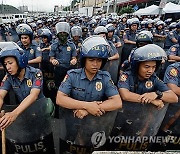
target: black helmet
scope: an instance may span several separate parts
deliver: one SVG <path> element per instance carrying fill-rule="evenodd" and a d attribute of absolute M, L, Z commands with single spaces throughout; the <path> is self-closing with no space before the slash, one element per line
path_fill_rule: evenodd
<path fill-rule="evenodd" d="M 139 46 L 140 48 L 141 44 L 152 44 L 153 42 L 153 36 L 151 32 L 149 31 L 142 31 L 137 35 L 136 40 L 136 44 L 138 48 Z"/>

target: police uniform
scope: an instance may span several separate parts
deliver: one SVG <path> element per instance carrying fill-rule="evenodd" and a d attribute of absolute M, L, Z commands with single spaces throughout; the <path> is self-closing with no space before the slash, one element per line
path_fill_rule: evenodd
<path fill-rule="evenodd" d="M 12 88 L 16 95 L 20 103 L 21 102 L 30 94 L 31 89 L 35 88 L 37 89 L 41 89 L 40 93 L 38 97 L 38 99 L 43 98 L 44 96 L 42 90 L 42 86 L 43 82 L 42 77 L 42 72 L 38 69 L 32 68 L 34 67 L 27 66 L 26 69 L 24 79 L 21 81 L 17 78 L 8 74 L 5 76 L 1 83 L 1 85 L 0 89 L 2 89 L 8 91 Z"/>
<path fill-rule="evenodd" d="M 42 52 L 40 51 L 40 47 L 38 47 L 35 43 L 31 43 L 30 47 L 27 49 L 26 49 L 22 43 L 23 42 L 18 42 L 18 45 L 23 49 L 25 53 L 28 57 L 28 61 L 31 60 L 32 60 L 38 57 L 42 57 Z M 37 68 L 39 68 L 39 63 L 35 63 L 37 64 L 28 64 L 31 66 Z"/>
<path fill-rule="evenodd" d="M 136 44 L 133 44 L 125 43 L 122 50 L 121 63 L 122 63 L 126 60 L 127 60 L 132 49 L 136 47 Z M 137 31 L 133 32 L 130 30 L 126 32 L 123 34 L 123 40 L 127 39 L 128 40 L 136 42 L 136 36 L 138 32 Z"/>
<path fill-rule="evenodd" d="M 107 98 L 118 94 L 118 91 L 116 87 L 113 83 L 111 79 L 110 75 L 107 71 L 103 71 L 99 70 L 94 78 L 90 81 L 86 76 L 84 68 L 79 68 L 81 69 L 73 69 L 67 72 L 67 74 L 64 80 L 61 84 L 58 90 L 66 94 L 75 99 L 85 101 L 103 101 L 107 99 Z"/>
<path fill-rule="evenodd" d="M 73 40 L 72 38 L 72 42 L 75 44 L 77 53 L 77 62 L 76 67 L 79 68 L 80 68 L 80 55 L 79 54 L 80 50 L 83 40 L 81 38 L 77 41 L 73 41 Z"/>
<path fill-rule="evenodd" d="M 130 91 L 141 95 L 142 94 L 149 92 L 154 92 L 158 90 L 162 92 L 169 90 L 169 88 L 163 83 L 165 82 L 162 82 L 154 73 L 149 79 L 141 81 L 139 80 L 138 79 L 137 75 L 135 75 L 130 71 L 126 71 L 124 72 L 123 72 L 119 79 L 118 84 L 118 88 L 124 88 L 129 90 Z"/>
<path fill-rule="evenodd" d="M 178 38 L 180 35 L 180 34 L 177 34 L 179 33 L 175 30 L 174 30 L 170 32 L 169 32 L 165 41 L 165 47 L 163 48 L 168 49 L 171 47 L 171 46 L 176 44 L 177 43 L 173 43 L 172 40 L 174 37 L 177 41 L 178 39 Z"/>
<path fill-rule="evenodd" d="M 172 55 L 175 56 L 180 56 L 180 45 L 179 44 L 175 44 L 177 45 L 173 45 L 172 48 L 171 46 L 167 53 L 168 56 Z"/>
<path fill-rule="evenodd" d="M 120 42 L 120 38 L 116 35 L 113 35 L 112 38 L 108 38 L 108 40 L 109 40 L 115 44 L 116 43 Z"/>
<path fill-rule="evenodd" d="M 177 85 L 179 88 L 180 86 L 180 72 L 179 74 L 180 70 L 180 62 L 176 62 L 176 63 L 169 65 L 169 66 L 166 70 L 166 72 L 164 77 L 164 81 L 167 85 L 167 83 L 171 83 Z"/>
<path fill-rule="evenodd" d="M 57 61 L 58 59 L 59 65 L 57 66 L 55 66 L 55 80 L 57 88 L 58 88 L 61 82 L 64 78 L 64 77 L 69 69 L 71 69 L 73 66 L 70 65 L 70 60 L 71 62 L 72 57 L 76 57 L 77 56 L 76 49 L 76 48 L 73 42 L 70 42 L 69 39 L 65 45 L 61 45 L 59 41 L 56 41 L 56 42 L 52 44 L 51 49 L 49 55 L 50 57 L 54 57 Z"/>
<path fill-rule="evenodd" d="M 164 47 L 165 38 L 161 38 L 156 36 L 155 35 L 153 40 L 154 44 L 155 44 L 161 47 L 161 48 L 165 48 Z M 158 35 L 162 35 L 163 37 L 163 35 L 167 35 L 164 29 L 162 30 L 160 30 L 154 29 L 152 32 L 153 35 L 158 34 Z"/>

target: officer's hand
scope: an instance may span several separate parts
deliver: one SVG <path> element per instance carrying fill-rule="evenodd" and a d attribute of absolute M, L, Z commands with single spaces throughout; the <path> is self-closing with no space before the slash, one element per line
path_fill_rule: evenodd
<path fill-rule="evenodd" d="M 76 59 L 72 59 L 70 62 L 71 65 L 76 65 L 77 61 Z"/>
<path fill-rule="evenodd" d="M 156 99 L 157 95 L 155 92 L 151 92 L 149 93 L 145 93 L 141 95 L 140 96 L 138 99 L 139 100 L 141 100 L 141 103 L 146 103 L 144 104 L 149 103 L 150 103 L 154 100 Z"/>
<path fill-rule="evenodd" d="M 51 61 L 54 66 L 59 65 L 59 64 L 58 60 L 54 59 Z"/>
<path fill-rule="evenodd" d="M 164 104 L 162 100 L 158 99 L 155 100 L 154 99 L 151 103 L 155 105 L 156 107 L 157 105 L 158 110 L 162 109 L 164 106 Z"/>
<path fill-rule="evenodd" d="M 6 112 L 4 116 L 0 118 L 0 126 L 1 130 L 6 128 L 16 120 L 17 116 L 18 115 L 12 112 L 7 112 L 7 114 Z"/>
<path fill-rule="evenodd" d="M 86 105 L 85 109 L 89 112 L 87 113 L 89 113 L 95 116 L 99 116 L 104 115 L 102 114 L 106 112 L 102 109 L 101 108 L 98 104 L 97 102 L 87 102 Z"/>
<path fill-rule="evenodd" d="M 88 113 L 86 110 L 76 110 L 72 112 L 74 112 L 74 117 L 76 117 L 80 119 L 82 119 L 89 114 Z"/>

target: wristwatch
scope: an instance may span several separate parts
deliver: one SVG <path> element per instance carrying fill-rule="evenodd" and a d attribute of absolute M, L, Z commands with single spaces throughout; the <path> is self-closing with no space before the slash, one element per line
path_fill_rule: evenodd
<path fill-rule="evenodd" d="M 157 95 L 156 99 L 161 99 L 163 95 L 164 94 L 160 91 L 158 90 L 155 92 Z"/>

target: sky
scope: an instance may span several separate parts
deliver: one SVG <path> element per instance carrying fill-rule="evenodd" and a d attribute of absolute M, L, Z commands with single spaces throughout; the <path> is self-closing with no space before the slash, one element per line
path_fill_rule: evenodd
<path fill-rule="evenodd" d="M 11 5 L 16 7 L 21 6 L 28 6 L 29 11 L 40 11 L 53 12 L 54 7 L 55 5 L 62 6 L 60 5 L 66 6 L 70 5 L 71 0 L 0 0 L 0 3 Z"/>

